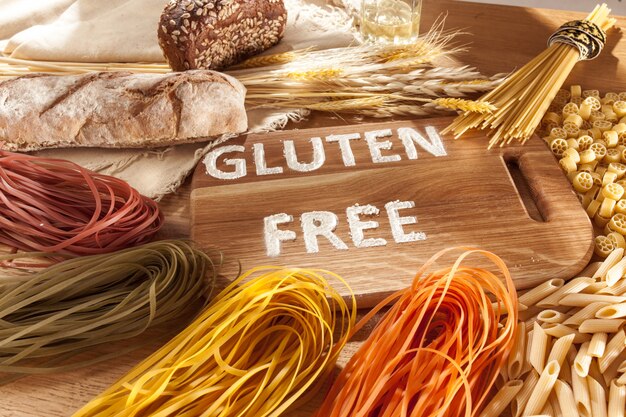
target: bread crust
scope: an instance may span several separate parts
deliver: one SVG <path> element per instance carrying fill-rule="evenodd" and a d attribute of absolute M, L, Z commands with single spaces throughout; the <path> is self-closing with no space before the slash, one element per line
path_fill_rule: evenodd
<path fill-rule="evenodd" d="M 233 77 L 211 71 L 189 71 L 182 73 L 158 74 L 133 74 L 125 72 L 105 72 L 66 76 L 56 76 L 36 74 L 10 79 L 0 83 L 0 149 L 12 151 L 30 151 L 50 148 L 75 147 L 138 148 L 162 146 L 199 141 L 227 133 L 241 133 L 247 129 L 247 118 L 244 105 L 245 87 Z"/>
<path fill-rule="evenodd" d="M 283 36 L 287 18 L 287 12 L 282 0 L 172 0 L 162 13 L 158 30 L 159 43 L 170 66 L 176 71 L 182 71 L 190 69 L 212 69 L 219 70 L 242 61 L 275 45 Z"/>

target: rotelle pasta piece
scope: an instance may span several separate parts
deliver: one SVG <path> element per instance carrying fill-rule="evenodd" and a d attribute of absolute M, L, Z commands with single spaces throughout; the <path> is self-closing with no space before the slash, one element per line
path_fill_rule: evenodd
<path fill-rule="evenodd" d="M 0 244 L 19 250 L 49 252 L 78 255 L 87 255 L 111 252 L 148 242 L 162 226 L 163 218 L 155 201 L 141 195 L 123 180 L 90 171 L 68 161 L 26 155 L 0 151 Z"/>
<path fill-rule="evenodd" d="M 145 416 L 160 417 L 177 415 L 196 416 L 252 416 L 256 417 L 277 416 L 316 393 L 333 371 L 336 359 L 352 331 L 356 317 L 356 302 L 353 296 L 349 306 L 338 292 L 329 285 L 328 278 L 345 282 L 329 271 L 292 268 L 260 267 L 246 272 L 220 293 L 194 322 L 166 345 L 141 363 L 111 387 L 76 413 L 74 417 L 95 416 Z"/>
<path fill-rule="evenodd" d="M 113 253 L 74 258 L 28 274 L 16 274 L 11 269 L 7 275 L 0 275 L 0 373 L 10 373 L 8 380 L 20 375 L 57 372 L 72 369 L 106 359 L 107 357 L 81 359 L 78 355 L 92 346 L 130 338 L 141 334 L 149 327 L 181 316 L 182 312 L 188 312 L 200 297 L 209 295 L 213 284 L 206 276 L 210 269 L 215 270 L 208 256 L 188 242 L 172 240 L 155 242 Z M 51 255 L 40 253 L 22 253 L 0 256 L 0 261 L 18 258 L 43 258 Z"/>
<path fill-rule="evenodd" d="M 351 359 L 340 374 L 316 414 L 317 417 L 432 416 L 475 416 L 486 405 L 487 395 L 507 361 L 507 356 L 513 347 L 517 325 L 517 297 L 513 283 L 505 265 L 498 257 L 488 252 L 472 250 L 463 253 L 451 267 L 432 273 L 427 273 L 430 266 L 449 250 L 438 253 L 419 269 L 411 287 L 392 295 L 362 319 L 355 330 L 365 325 L 373 315 L 391 301 L 396 302 L 384 316 L 367 340 Z M 464 266 L 465 259 L 472 254 L 481 254 L 496 265 L 504 280 L 490 271 Z M 493 308 L 489 295 L 493 296 L 500 305 Z"/>

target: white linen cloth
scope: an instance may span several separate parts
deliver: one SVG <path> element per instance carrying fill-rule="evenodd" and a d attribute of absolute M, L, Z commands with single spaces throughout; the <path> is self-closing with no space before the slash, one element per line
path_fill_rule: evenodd
<path fill-rule="evenodd" d="M 12 21 L 5 13 L 20 16 L 21 12 L 14 7 L 18 3 L 30 3 L 31 10 L 39 10 L 28 23 L 36 25 L 25 29 L 15 24 L 15 33 L 5 34 L 10 37 L 5 52 L 20 58 L 61 61 L 107 62 L 139 62 L 163 60 L 157 41 L 156 28 L 160 14 L 167 0 L 79 0 L 72 1 L 52 0 L 29 2 L 21 0 L 0 0 L 0 20 Z M 84 148 L 46 150 L 37 154 L 44 156 L 71 160 L 87 168 L 123 179 L 146 195 L 157 199 L 176 190 L 206 152 L 212 147 L 229 138 L 225 136 L 208 143 L 188 144 L 153 150 L 140 150 Z M 354 41 L 354 34 L 349 16 L 341 9 L 326 5 L 326 0 L 285 0 L 289 16 L 284 39 L 266 54 L 310 47 L 329 48 L 348 45 Z M 307 115 L 306 111 L 296 109 L 278 111 L 256 110 L 249 112 L 249 132 L 259 132 L 280 129 L 290 120 L 298 120 Z"/>

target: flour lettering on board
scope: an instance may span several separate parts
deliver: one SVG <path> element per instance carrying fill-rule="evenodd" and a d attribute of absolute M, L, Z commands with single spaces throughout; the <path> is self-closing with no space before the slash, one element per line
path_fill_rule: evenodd
<path fill-rule="evenodd" d="M 323 172 L 322 168 L 332 159 L 335 166 L 358 169 L 360 164 L 381 166 L 405 160 L 418 160 L 421 152 L 436 157 L 445 157 L 447 153 L 440 135 L 434 127 L 426 126 L 422 132 L 413 127 L 403 127 L 342 134 L 330 134 L 324 137 L 295 138 L 267 144 L 257 142 L 247 146 L 229 144 L 215 148 L 204 159 L 208 175 L 219 180 L 235 180 L 255 175 L 264 179 L 278 178 L 285 174 Z M 371 204 L 355 204 L 344 209 L 321 207 L 298 213 L 288 213 L 284 212 L 268 215 L 259 220 L 263 230 L 263 236 L 267 257 L 277 257 L 285 252 L 286 243 L 297 241 L 300 236 L 302 243 L 300 249 L 310 254 L 321 253 L 321 247 L 336 251 L 382 247 L 391 244 L 402 244 L 423 241 L 427 238 L 425 232 L 416 230 L 419 219 L 402 211 L 415 208 L 415 201 L 389 201 L 382 207 Z M 340 236 L 336 229 L 344 225 L 350 236 Z M 385 219 L 385 227 L 381 227 L 380 219 Z"/>
<path fill-rule="evenodd" d="M 428 125 L 425 129 L 426 135 L 411 127 L 400 127 L 394 131 L 387 129 L 357 133 L 335 135 L 331 134 L 324 138 L 314 137 L 296 144 L 295 140 L 283 140 L 281 164 L 269 165 L 264 143 L 256 143 L 250 148 L 240 145 L 227 145 L 218 147 L 210 151 L 204 160 L 208 176 L 222 180 L 235 180 L 254 174 L 258 176 L 278 176 L 287 172 L 311 173 L 325 166 L 329 152 L 340 152 L 342 162 L 345 167 L 359 167 L 353 151 L 354 146 L 367 146 L 371 160 L 374 164 L 390 164 L 404 159 L 415 160 L 419 158 L 419 152 L 426 152 L 436 157 L 448 156 L 440 135 L 434 127 Z M 306 153 L 311 155 L 307 161 L 302 161 L 298 154 L 298 148 L 304 149 L 305 146 L 309 148 Z M 254 164 L 254 173 L 248 172 L 247 163 L 249 157 Z M 393 151 L 394 143 L 403 150 L 399 153 Z"/>
<path fill-rule="evenodd" d="M 350 245 L 356 248 L 365 248 L 387 245 L 387 240 L 381 237 L 373 237 L 365 238 L 364 231 L 374 231 L 379 228 L 379 223 L 374 220 L 363 220 L 364 215 L 371 217 L 379 215 L 380 209 L 373 205 L 363 205 L 356 204 L 347 208 L 345 212 L 345 219 L 348 223 L 352 242 L 347 243 L 334 233 L 340 221 L 339 215 L 329 211 L 314 211 L 302 213 L 299 218 L 300 222 L 300 233 L 302 234 L 305 247 L 307 253 L 319 253 L 319 240 L 327 240 L 335 250 L 348 250 Z M 298 233 L 290 228 L 294 228 L 295 217 L 284 212 L 264 217 L 264 238 L 267 256 L 276 257 L 282 253 L 282 243 L 296 240 Z M 386 203 L 384 207 L 389 221 L 393 240 L 399 244 L 427 240 L 424 232 L 409 231 L 405 230 L 405 226 L 416 225 L 417 221 L 416 217 L 401 215 L 400 210 L 414 208 L 416 204 L 412 201 L 395 201 Z"/>

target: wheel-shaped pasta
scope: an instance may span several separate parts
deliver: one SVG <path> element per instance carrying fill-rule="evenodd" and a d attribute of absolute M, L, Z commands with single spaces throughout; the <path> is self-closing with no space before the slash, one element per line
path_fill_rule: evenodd
<path fill-rule="evenodd" d="M 615 248 L 619 248 L 626 249 L 626 239 L 620 234 L 616 232 L 610 232 L 607 234 L 607 238 L 609 238 L 613 244 Z M 619 200 L 622 201 L 626 201 L 624 200 Z"/>
<path fill-rule="evenodd" d="M 609 223 L 609 228 L 610 226 L 611 230 L 615 231 L 623 235 L 626 235 L 626 214 L 622 213 L 617 213 L 612 216 L 612 217 Z"/>
<path fill-rule="evenodd" d="M 581 159 L 579 154 L 577 150 L 573 148 L 569 147 L 563 153 L 562 157 L 564 158 L 568 157 L 570 158 L 577 164 L 581 162 Z"/>
<path fill-rule="evenodd" d="M 612 107 L 614 112 L 621 118 L 622 117 L 626 116 L 626 101 L 617 100 L 619 101 L 614 102 Z"/>
<path fill-rule="evenodd" d="M 593 150 L 596 156 L 596 160 L 600 160 L 603 159 L 607 152 L 607 149 L 603 144 L 599 143 L 593 143 L 590 147 L 589 149 Z"/>
<path fill-rule="evenodd" d="M 615 212 L 618 213 L 626 214 L 626 199 L 620 199 L 616 204 L 615 208 Z"/>
<path fill-rule="evenodd" d="M 589 120 L 592 124 L 599 121 L 603 121 L 606 119 L 606 115 L 602 112 L 599 110 L 592 110 Z"/>
<path fill-rule="evenodd" d="M 563 118 L 567 118 L 571 115 L 578 115 L 579 113 L 579 109 L 578 105 L 575 104 L 570 102 L 564 106 L 562 110 L 562 114 Z"/>
<path fill-rule="evenodd" d="M 606 258 L 615 248 L 613 244 L 609 238 L 605 236 L 600 235 L 595 238 L 595 247 L 594 251 L 599 257 Z"/>
<path fill-rule="evenodd" d="M 566 140 L 562 138 L 554 138 L 550 143 L 550 148 L 554 155 L 558 157 L 562 157 L 564 152 L 568 149 L 568 145 Z"/>
<path fill-rule="evenodd" d="M 593 139 L 591 136 L 587 135 L 582 135 L 584 136 L 580 136 L 577 138 L 578 144 L 578 148 L 580 151 L 584 151 L 588 149 L 593 143 Z M 626 134 L 625 136 L 625 144 L 626 142 Z"/>
<path fill-rule="evenodd" d="M 593 178 L 589 172 L 578 172 L 575 176 L 572 183 L 575 190 L 580 193 L 585 193 L 591 189 L 593 185 Z"/>
<path fill-rule="evenodd" d="M 607 104 L 612 105 L 614 102 L 619 101 L 619 94 L 613 92 L 609 92 L 605 94 L 605 96 L 600 100 L 602 105 L 603 104 Z"/>
<path fill-rule="evenodd" d="M 564 129 L 566 133 L 568 138 L 577 138 L 578 136 L 579 131 L 579 127 L 576 123 L 568 122 L 563 125 L 563 129 Z M 604 121 L 598 121 L 601 122 L 606 122 Z"/>
<path fill-rule="evenodd" d="M 608 131 L 604 131 L 602 135 L 602 139 L 604 140 L 607 145 L 607 147 L 612 148 L 618 145 L 619 138 L 618 133 L 613 130 L 606 130 Z"/>
<path fill-rule="evenodd" d="M 576 163 L 571 157 L 567 156 L 560 159 L 559 163 L 563 170 L 568 174 L 576 171 L 577 167 Z"/>
<path fill-rule="evenodd" d="M 626 174 L 626 165 L 621 163 L 615 162 L 614 163 L 610 163 L 608 167 L 608 171 L 617 173 L 617 178 L 620 179 Z"/>
<path fill-rule="evenodd" d="M 605 224 L 601 226 L 607 225 L 610 219 L 614 213 L 614 209 L 616 204 L 616 200 L 611 198 L 605 198 L 602 202 L 599 210 L 597 214 L 599 216 L 602 218 L 601 223 Z"/>
<path fill-rule="evenodd" d="M 624 189 L 621 185 L 614 183 L 609 183 L 604 186 L 602 190 L 602 193 L 606 198 L 616 200 L 616 201 L 621 199 L 624 194 Z"/>
<path fill-rule="evenodd" d="M 606 164 L 608 164 L 621 161 L 621 153 L 618 149 L 614 148 L 609 148 L 608 150 L 607 148 L 607 153 L 603 159 L 602 162 Z"/>
<path fill-rule="evenodd" d="M 613 124 L 610 121 L 606 120 L 606 115 L 605 118 L 593 121 L 593 127 L 599 128 L 601 132 L 604 132 L 610 130 Z"/>

